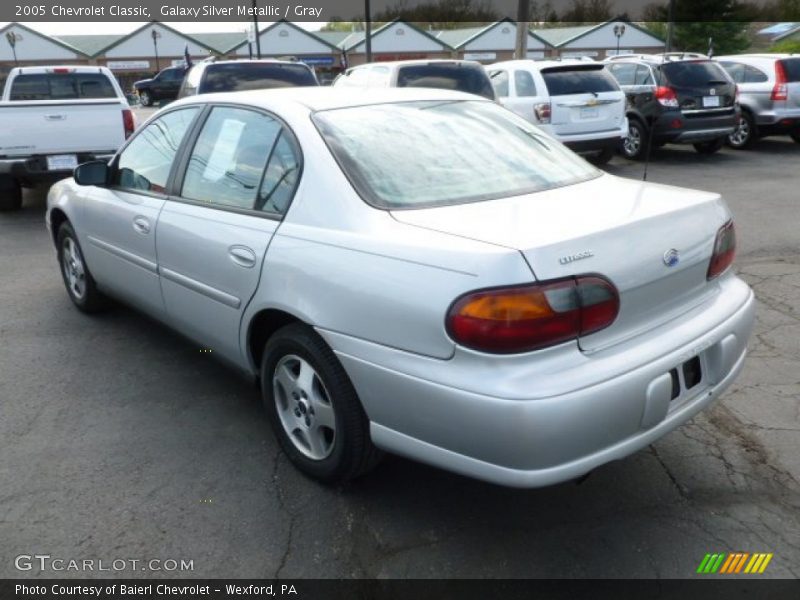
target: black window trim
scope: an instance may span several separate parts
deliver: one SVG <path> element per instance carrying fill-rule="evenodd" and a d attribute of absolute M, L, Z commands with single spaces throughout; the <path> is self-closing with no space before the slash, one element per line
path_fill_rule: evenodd
<path fill-rule="evenodd" d="M 283 221 L 292 206 L 304 172 L 304 158 L 301 147 L 294 132 L 284 119 L 266 109 L 246 104 L 241 104 L 229 101 L 206 103 L 197 120 L 190 129 L 185 138 L 185 143 L 181 148 L 176 156 L 170 178 L 168 182 L 166 200 L 191 205 L 262 218 L 279 222 Z M 286 138 L 297 156 L 298 162 L 298 173 L 296 182 L 292 190 L 290 201 L 284 213 L 252 209 L 247 209 L 199 201 L 184 197 L 181 193 L 191 155 L 194 150 L 197 140 L 208 118 L 215 107 L 223 107 L 247 110 L 258 113 L 273 119 L 280 124 L 281 128 L 274 142 L 263 168 L 259 185 L 259 190 L 265 176 L 268 165 L 278 141 L 284 133 L 288 133 Z"/>

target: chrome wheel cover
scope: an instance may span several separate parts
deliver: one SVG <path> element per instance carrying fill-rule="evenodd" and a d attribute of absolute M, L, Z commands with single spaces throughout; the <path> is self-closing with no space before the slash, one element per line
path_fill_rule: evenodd
<path fill-rule="evenodd" d="M 85 269 L 81 253 L 74 239 L 70 237 L 65 237 L 62 247 L 62 268 L 69 292 L 75 299 L 80 300 L 84 298 L 86 291 L 86 282 Z"/>
<path fill-rule="evenodd" d="M 747 143 L 751 134 L 750 125 L 748 121 L 743 117 L 741 117 L 736 131 L 729 135 L 729 141 L 733 146 L 740 147 Z"/>
<path fill-rule="evenodd" d="M 629 127 L 628 137 L 623 141 L 623 150 L 626 156 L 632 157 L 638 155 L 641 150 L 642 140 L 641 132 L 638 127 Z"/>
<path fill-rule="evenodd" d="M 319 375 L 309 362 L 296 355 L 285 355 L 276 365 L 272 378 L 273 396 L 277 412 L 284 430 L 297 450 L 312 460 L 322 460 L 330 456 L 334 446 L 336 425 L 334 412 L 330 397 Z"/>

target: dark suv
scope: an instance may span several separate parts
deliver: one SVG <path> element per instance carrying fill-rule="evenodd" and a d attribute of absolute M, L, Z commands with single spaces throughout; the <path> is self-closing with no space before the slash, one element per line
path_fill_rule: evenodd
<path fill-rule="evenodd" d="M 191 67 L 184 80 L 179 93 L 180 98 L 199 94 L 289 87 L 318 86 L 319 84 L 313 71 L 309 66 L 301 62 L 281 60 L 232 60 L 230 61 L 206 61 L 198 63 Z"/>
<path fill-rule="evenodd" d="M 172 67 L 161 70 L 154 78 L 137 81 L 133 84 L 143 106 L 150 106 L 157 102 L 165 100 L 171 101 L 176 99 L 183 79 L 186 71 L 185 67 Z"/>
<path fill-rule="evenodd" d="M 692 144 L 700 154 L 711 154 L 721 149 L 729 135 L 734 132 L 740 120 L 736 85 L 721 66 L 711 59 L 685 59 L 656 56 L 648 57 L 640 56 L 628 59 L 619 58 L 608 63 L 608 70 L 616 78 L 627 97 L 627 114 L 629 122 L 629 134 L 622 147 L 622 154 L 631 159 L 639 159 L 645 156 L 648 144 L 658 147 L 668 143 Z"/>

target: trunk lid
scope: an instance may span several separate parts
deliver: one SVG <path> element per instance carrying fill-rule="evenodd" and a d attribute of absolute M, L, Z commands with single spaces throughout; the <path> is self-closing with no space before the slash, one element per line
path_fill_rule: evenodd
<path fill-rule="evenodd" d="M 701 111 L 718 112 L 723 109 L 733 109 L 735 102 L 735 85 L 724 70 L 717 64 L 712 61 L 681 61 L 664 64 L 662 68 L 668 84 L 676 93 L 681 111 Z"/>
<path fill-rule="evenodd" d="M 444 207 L 392 212 L 395 218 L 405 223 L 517 249 L 523 254 L 538 280 L 556 279 L 579 274 L 600 274 L 611 280 L 620 292 L 620 311 L 616 320 L 609 328 L 582 338 L 578 343 L 585 353 L 595 352 L 634 337 L 675 318 L 706 300 L 717 289 L 705 279 L 717 231 L 730 217 L 719 195 L 603 175 L 595 180 L 550 191 L 492 201 Z M 668 265 L 671 251 L 677 251 L 678 263 Z"/>
<path fill-rule="evenodd" d="M 551 97 L 551 129 L 557 135 L 574 135 L 619 129 L 625 114 L 625 96 L 614 79 L 605 69 L 603 65 L 593 64 L 581 64 L 547 68 L 541 71 Z"/>

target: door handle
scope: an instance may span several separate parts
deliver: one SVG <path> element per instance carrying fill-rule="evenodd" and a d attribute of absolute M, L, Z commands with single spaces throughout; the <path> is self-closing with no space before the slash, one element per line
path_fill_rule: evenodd
<path fill-rule="evenodd" d="M 247 268 L 251 268 L 255 266 L 256 262 L 256 255 L 254 251 L 246 246 L 235 245 L 228 248 L 229 256 L 233 262 L 240 266 Z"/>
<path fill-rule="evenodd" d="M 151 228 L 149 220 L 142 216 L 136 216 L 133 220 L 133 228 L 139 233 L 144 234 L 148 234 Z"/>

